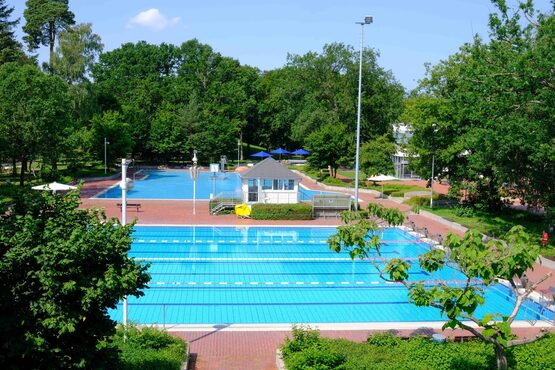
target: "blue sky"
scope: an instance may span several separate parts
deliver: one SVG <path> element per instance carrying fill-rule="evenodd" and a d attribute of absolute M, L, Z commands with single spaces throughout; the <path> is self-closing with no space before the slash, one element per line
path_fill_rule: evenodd
<path fill-rule="evenodd" d="M 278 68 L 285 64 L 288 53 L 303 54 L 309 51 L 321 51 L 325 43 L 340 42 L 352 45 L 358 50 L 360 42 L 360 27 L 354 23 L 363 19 L 365 15 L 373 15 L 374 23 L 365 27 L 365 46 L 377 49 L 380 53 L 379 64 L 390 71 L 408 89 L 414 88 L 418 80 L 424 77 L 424 63 L 430 62 L 434 64 L 454 53 L 464 43 L 472 40 L 472 35 L 477 33 L 487 38 L 488 14 L 495 9 L 489 0 L 335 0 L 258 0 L 201 0 L 69 0 L 70 9 L 76 14 L 76 22 L 92 22 L 94 32 L 100 35 L 107 51 L 119 47 L 122 43 L 143 40 L 152 43 L 164 42 L 178 44 L 193 38 L 209 45 L 222 54 L 237 59 L 243 64 L 255 66 L 263 70 Z M 26 0 L 7 0 L 8 4 L 15 7 L 15 16 L 22 16 Z M 545 11 L 551 8 L 548 0 L 535 0 L 536 7 Z M 41 59 L 46 59 L 46 47 L 40 50 Z M 517 5 L 516 0 L 507 0 L 510 5 Z M 24 23 L 23 17 L 20 26 Z"/>

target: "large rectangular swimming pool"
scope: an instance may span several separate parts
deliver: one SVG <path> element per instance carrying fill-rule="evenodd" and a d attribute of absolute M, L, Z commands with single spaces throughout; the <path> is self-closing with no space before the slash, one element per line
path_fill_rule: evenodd
<path fill-rule="evenodd" d="M 328 249 L 327 240 L 336 228 L 320 227 L 136 227 L 130 256 L 152 264 L 149 270 L 152 277 L 149 287 L 142 298 L 129 297 L 129 320 L 141 324 L 241 324 L 387 322 L 444 321 L 437 309 L 416 307 L 408 302 L 407 291 L 402 285 L 388 283 L 381 279 L 370 262 L 360 260 L 352 261 L 347 253 L 335 253 Z M 428 249 L 428 245 L 401 229 L 392 228 L 381 231 L 385 257 L 401 257 L 415 261 L 417 256 Z M 478 308 L 478 315 L 493 311 L 508 314 L 511 309 L 513 300 L 508 289 L 500 284 L 486 290 L 486 306 Z M 415 262 L 411 275 L 412 279 L 434 281 L 441 279 L 457 284 L 463 277 L 452 268 L 432 276 L 419 269 Z M 541 311 L 538 305 L 530 301 L 525 304 L 517 319 L 553 319 L 553 311 Z M 110 313 L 115 320 L 122 321 L 122 303 Z"/>

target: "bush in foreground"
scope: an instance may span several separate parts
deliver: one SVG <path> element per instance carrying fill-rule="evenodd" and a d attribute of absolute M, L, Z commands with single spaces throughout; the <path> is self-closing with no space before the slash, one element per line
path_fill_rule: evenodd
<path fill-rule="evenodd" d="M 251 215 L 253 219 L 262 220 L 308 220 L 312 219 L 312 209 L 311 205 L 303 203 L 297 203 L 295 204 L 253 204 L 251 210 Z"/>
<path fill-rule="evenodd" d="M 119 327 L 114 338 L 113 344 L 120 350 L 119 360 L 115 368 L 118 370 L 133 370 L 137 369 L 146 370 L 179 370 L 187 358 L 187 344 L 181 339 L 170 335 L 166 332 L 162 330 L 149 327 L 139 328 L 131 326 L 127 331 L 127 338 L 125 342 L 123 337 L 124 331 L 124 327 Z"/>
<path fill-rule="evenodd" d="M 305 369 L 430 369 L 438 370 L 446 369 L 496 369 L 496 360 L 493 346 L 478 340 L 472 340 L 462 343 L 435 343 L 425 337 L 415 337 L 405 340 L 390 334 L 381 334 L 371 335 L 366 343 L 357 343 L 342 339 L 321 338 L 318 331 L 296 326 L 293 330 L 293 339 L 286 338 L 285 342 L 282 348 L 283 357 L 288 370 Z M 555 345 L 555 335 L 549 335 L 531 344 L 509 348 L 509 369 L 539 369 L 550 368 L 555 362 L 555 352 L 551 350 Z"/>

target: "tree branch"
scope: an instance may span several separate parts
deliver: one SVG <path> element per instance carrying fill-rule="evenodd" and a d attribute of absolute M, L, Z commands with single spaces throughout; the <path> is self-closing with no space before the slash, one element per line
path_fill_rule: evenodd
<path fill-rule="evenodd" d="M 538 334 L 534 337 L 533 338 L 529 338 L 513 340 L 507 342 L 507 347 L 510 347 L 518 345 L 531 343 L 543 337 L 549 333 L 549 331 L 545 330 L 544 330 Z"/>

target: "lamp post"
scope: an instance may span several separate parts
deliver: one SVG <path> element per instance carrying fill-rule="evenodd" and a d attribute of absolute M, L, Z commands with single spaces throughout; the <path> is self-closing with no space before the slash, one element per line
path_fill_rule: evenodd
<path fill-rule="evenodd" d="M 433 187 L 434 175 L 435 157 L 435 152 L 432 156 L 432 170 L 431 174 L 430 193 L 430 208 L 433 208 Z"/>
<path fill-rule="evenodd" d="M 373 23 L 373 16 L 365 16 L 364 21 L 362 22 L 354 22 L 361 25 L 360 57 L 359 58 L 359 72 L 358 95 L 357 124 L 356 141 L 356 148 L 355 171 L 355 207 L 358 211 L 358 198 L 359 176 L 360 135 L 361 108 L 361 97 L 362 75 L 362 65 L 363 47 L 364 25 Z"/>
<path fill-rule="evenodd" d="M 111 143 L 109 141 L 108 143 L 106 136 L 104 139 L 104 171 L 106 175 L 107 173 L 107 145 Z"/>
<path fill-rule="evenodd" d="M 432 145 L 432 167 L 431 171 L 430 192 L 430 208 L 433 208 L 433 185 L 434 179 L 435 159 L 435 135 L 438 129 L 437 127 L 437 123 L 433 122 L 435 123 L 432 123 L 432 137 L 431 141 Z"/>
<path fill-rule="evenodd" d="M 241 142 L 239 138 L 238 140 L 238 150 L 237 148 L 238 154 L 237 167 L 241 166 L 240 165 L 240 152 Z"/>
<path fill-rule="evenodd" d="M 120 187 L 122 191 L 122 215 L 121 224 L 125 226 L 126 224 L 126 216 L 127 194 L 128 187 L 127 178 L 127 171 L 128 165 L 132 162 L 122 157 L 121 164 L 121 169 L 122 179 L 120 183 Z M 123 324 L 125 328 L 127 328 L 128 322 L 128 305 L 127 296 L 124 296 L 123 301 Z"/>
<path fill-rule="evenodd" d="M 193 181 L 193 215 L 196 215 L 196 181 L 198 177 L 198 171 L 197 160 L 198 162 L 197 155 L 197 150 L 192 151 L 194 152 L 192 160 L 193 161 L 193 165 L 190 169 L 190 174 L 191 178 Z"/>

